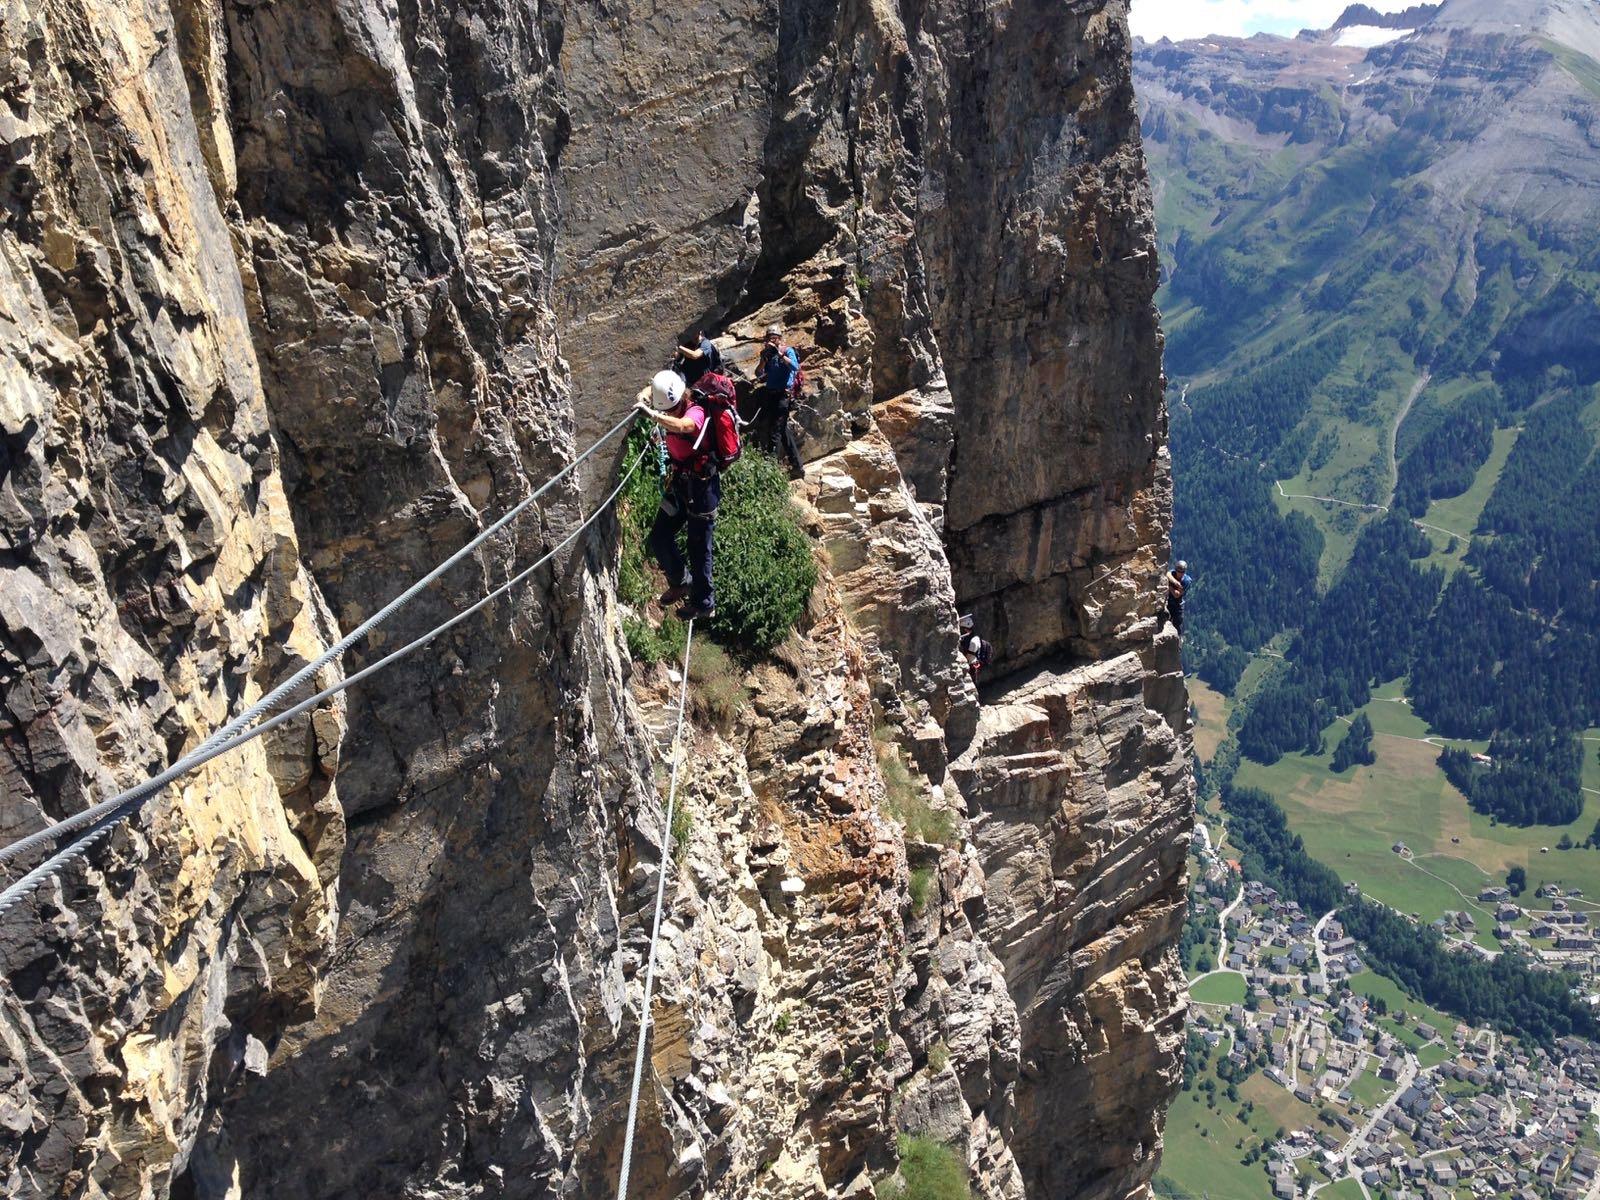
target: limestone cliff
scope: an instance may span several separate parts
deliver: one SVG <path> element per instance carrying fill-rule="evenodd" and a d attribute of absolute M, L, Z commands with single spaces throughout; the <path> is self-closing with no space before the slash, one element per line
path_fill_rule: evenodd
<path fill-rule="evenodd" d="M 670 679 L 626 661 L 613 589 L 614 532 L 605 521 L 523 590 L 340 703 L 200 772 L 0 927 L 0 1173 L 14 1196 L 608 1196 L 613 1190 L 651 897 L 664 849 L 672 871 L 636 1176 L 638 1196 L 860 1197 L 895 1166 L 897 1127 L 956 1145 L 982 1197 L 1141 1196 L 1179 1067 L 1184 995 L 1175 954 L 1189 809 L 1177 641 L 1156 620 L 1169 505 L 1152 240 L 1122 3 L 750 0 L 721 4 L 176 0 L 15 0 L 0 16 L 0 831 L 15 837 L 154 772 L 364 617 L 605 430 L 688 325 L 719 331 L 736 360 L 769 320 L 789 327 L 814 387 L 800 416 L 808 472 L 795 486 L 824 574 L 797 639 L 739 679 L 743 705 L 697 711 L 684 829 L 662 830 L 652 765 L 665 750 Z M 434 624 L 567 534 L 605 488 L 606 462 L 455 571 L 358 654 L 364 662 Z M 956 652 L 956 612 L 973 610 L 999 652 L 981 701 Z M 935 815 L 939 836 L 904 828 L 892 813 L 908 802 Z"/>

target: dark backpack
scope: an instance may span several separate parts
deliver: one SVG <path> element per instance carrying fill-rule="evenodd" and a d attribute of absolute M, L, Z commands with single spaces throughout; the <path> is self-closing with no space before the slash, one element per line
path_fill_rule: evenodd
<path fill-rule="evenodd" d="M 720 371 L 713 369 L 706 372 L 692 388 L 692 396 L 706 411 L 707 423 L 695 464 L 697 470 L 711 469 L 719 473 L 729 468 L 743 454 L 737 415 L 737 394 L 732 380 Z"/>

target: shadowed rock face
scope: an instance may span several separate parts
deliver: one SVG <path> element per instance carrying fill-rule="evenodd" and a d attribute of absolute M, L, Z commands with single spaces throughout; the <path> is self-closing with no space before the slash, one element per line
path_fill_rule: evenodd
<path fill-rule="evenodd" d="M 1149 1178 L 1181 1050 L 1182 840 L 1189 823 L 1176 643 L 1155 631 L 1169 498 L 1149 210 L 1132 107 L 1125 6 L 1117 2 L 606 4 L 22 0 L 0 17 L 0 764 L 5 832 L 26 833 L 170 762 L 587 447 L 687 328 L 704 324 L 746 365 L 761 326 L 781 321 L 805 357 L 811 389 L 798 415 L 810 467 L 796 490 L 824 575 L 798 641 L 738 678 L 746 703 L 700 717 L 683 830 L 664 831 L 650 782 L 673 689 L 662 674 L 623 662 L 606 521 L 523 589 L 327 710 L 202 772 L 2 928 L 1 1168 L 10 1194 L 138 1197 L 601 1196 L 613 1194 L 648 920 L 663 845 L 675 854 L 635 1178 L 639 1195 L 862 1197 L 894 1165 L 896 1128 L 954 1144 L 983 1197 L 1140 1196 Z M 613 475 L 607 454 L 395 618 L 344 670 L 397 649 L 569 532 Z M 973 608 L 999 655 L 984 707 L 956 651 L 956 614 Z M 939 836 L 903 832 L 907 804 L 938 814 Z"/>

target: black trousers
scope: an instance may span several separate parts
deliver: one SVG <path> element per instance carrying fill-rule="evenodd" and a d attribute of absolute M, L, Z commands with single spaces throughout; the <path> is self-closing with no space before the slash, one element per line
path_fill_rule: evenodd
<path fill-rule="evenodd" d="M 1182 600 L 1169 596 L 1167 603 L 1167 612 L 1168 618 L 1179 633 L 1182 634 L 1183 626 Z"/>
<path fill-rule="evenodd" d="M 769 446 L 769 450 L 775 458 L 782 455 L 797 473 L 802 472 L 804 467 L 790 423 L 792 402 L 786 390 L 764 386 L 757 393 L 761 413 L 770 414 L 773 422 Z"/>
<path fill-rule="evenodd" d="M 715 476 L 699 479 L 675 472 L 646 543 L 671 585 L 690 585 L 692 605 L 702 610 L 715 607 L 715 592 L 713 578 L 713 539 L 717 508 L 720 502 L 720 480 Z M 687 559 L 677 544 L 678 533 L 687 529 L 688 554 Z"/>

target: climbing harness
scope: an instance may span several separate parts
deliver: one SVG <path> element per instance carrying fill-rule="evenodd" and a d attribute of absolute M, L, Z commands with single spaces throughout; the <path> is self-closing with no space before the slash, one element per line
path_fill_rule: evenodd
<path fill-rule="evenodd" d="M 630 465 L 619 484 L 582 524 L 536 562 L 464 610 L 390 654 L 258 725 L 248 724 L 272 710 L 319 671 L 417 596 L 423 589 L 505 527 L 559 481 L 636 420 L 632 412 L 586 450 L 482 532 L 311 663 L 216 732 L 194 752 L 152 778 L 59 823 L 0 848 L 0 864 L 44 844 L 84 829 L 89 831 L 0 892 L 0 916 L 38 885 L 83 855 L 169 783 L 217 757 L 276 728 L 414 652 L 515 588 L 579 537 L 616 500 L 645 457 L 643 449 Z"/>
<path fill-rule="evenodd" d="M 646 1050 L 657 947 L 664 904 L 665 882 L 671 859 L 672 830 L 680 766 L 684 756 L 681 752 L 681 739 L 689 680 L 689 668 L 695 619 L 688 620 L 679 702 L 672 744 L 672 765 L 667 803 L 661 837 L 661 856 L 658 872 L 654 914 L 647 958 L 644 990 L 639 1013 L 639 1029 L 624 1138 L 617 1200 L 627 1200 L 633 1144 Z"/>

